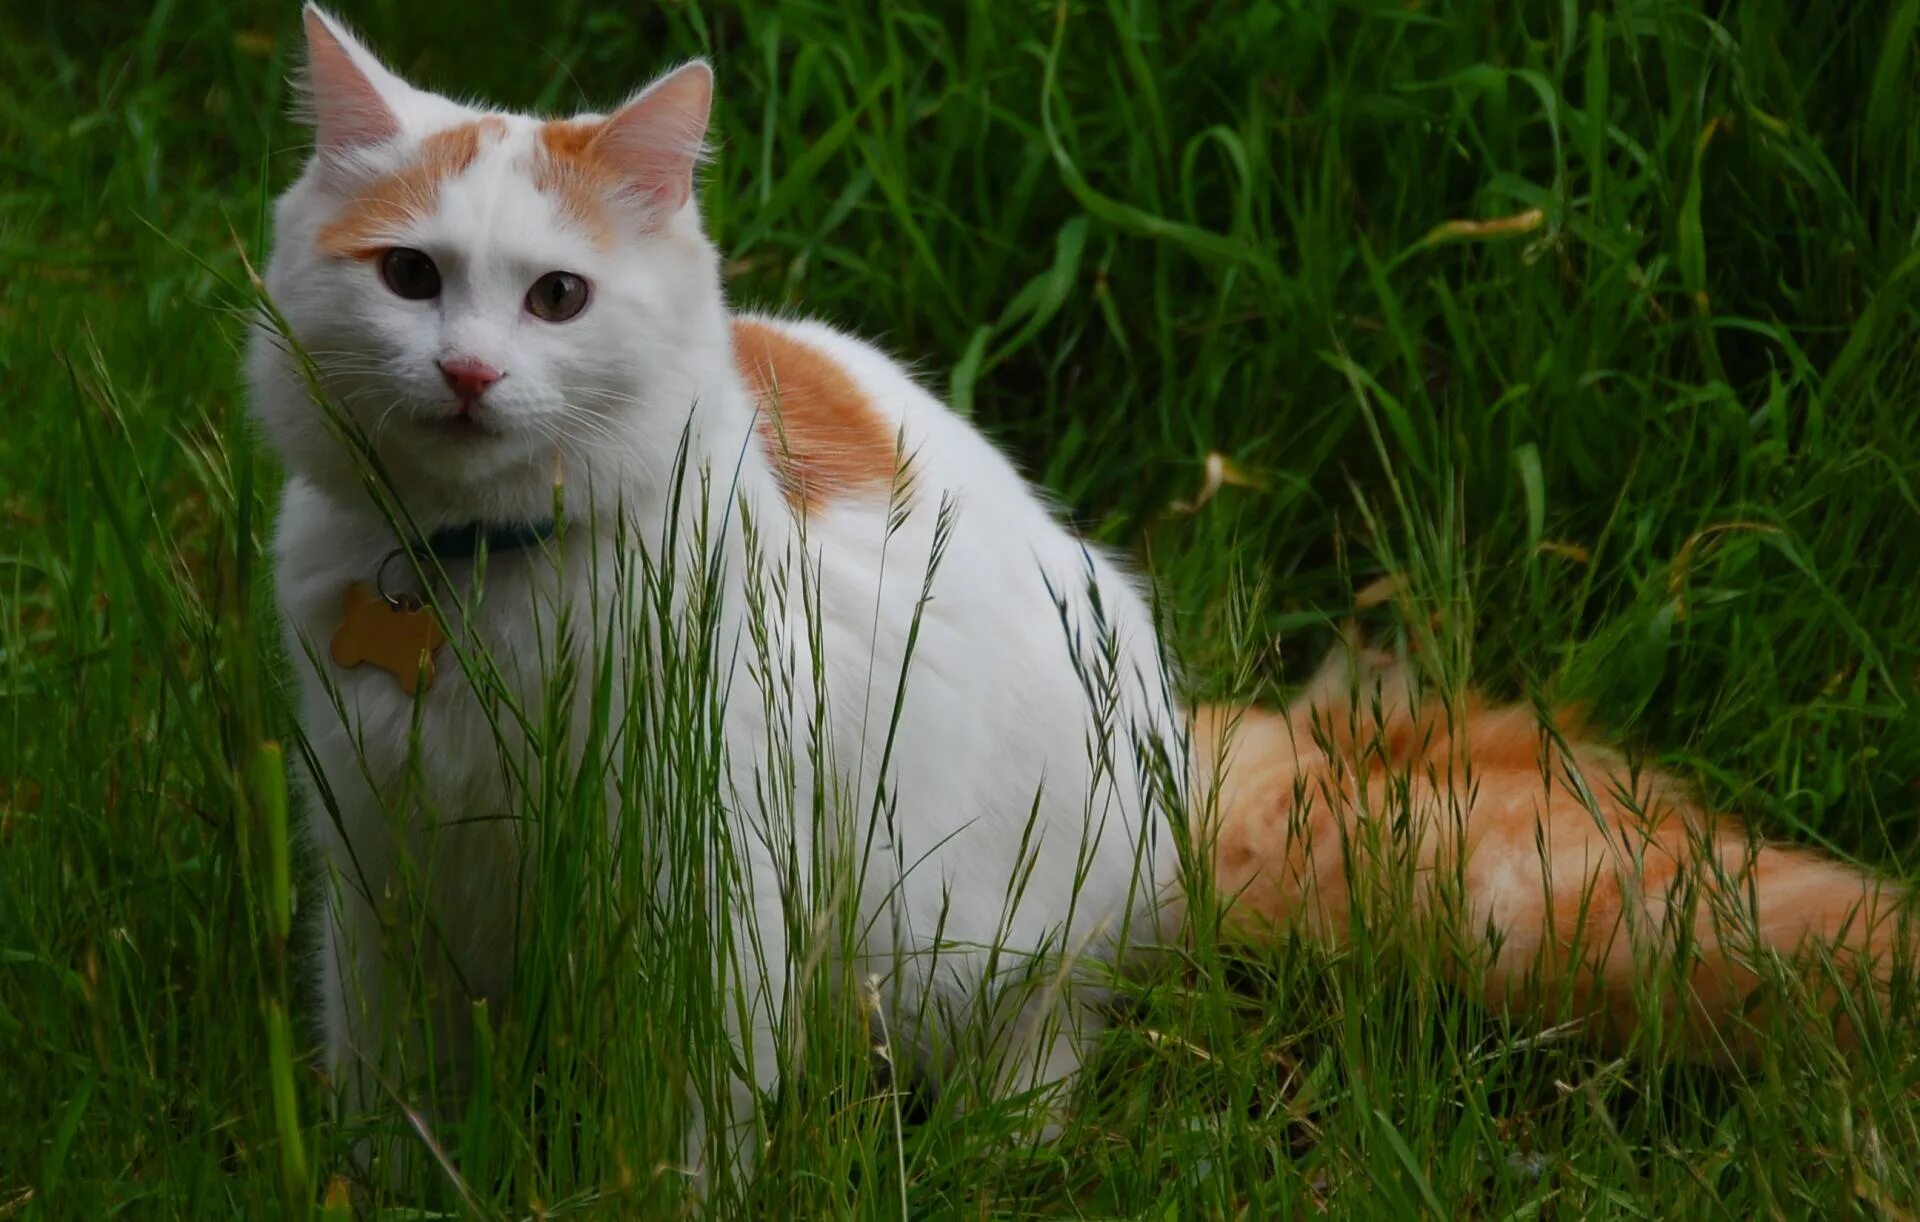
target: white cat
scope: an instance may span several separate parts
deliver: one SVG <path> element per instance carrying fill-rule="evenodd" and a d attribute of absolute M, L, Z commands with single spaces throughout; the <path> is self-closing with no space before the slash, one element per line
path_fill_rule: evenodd
<path fill-rule="evenodd" d="M 869 805 L 879 784 L 893 797 L 892 825 L 859 898 L 871 961 L 901 965 L 883 991 L 914 1020 L 981 987 L 990 947 L 1106 956 L 1121 939 L 1151 934 L 1176 861 L 1136 758 L 1178 751 L 1179 733 L 1147 600 L 1111 560 L 1067 531 L 1002 455 L 879 350 L 820 323 L 741 316 L 730 311 L 692 193 L 712 89 L 705 63 L 674 70 L 611 115 L 556 122 L 473 109 L 408 86 L 320 10 L 307 8 L 307 83 L 318 147 L 277 208 L 266 287 L 323 389 L 382 464 L 412 524 L 395 531 L 286 343 L 263 327 L 249 355 L 255 411 L 290 471 L 275 544 L 280 605 L 302 680 L 303 726 L 337 815 L 309 821 L 337 881 L 322 947 L 327 1062 L 355 1105 L 365 1101 L 386 1027 L 394 947 L 378 935 L 379 906 L 423 851 L 437 947 L 414 969 L 460 981 L 433 1033 L 436 1059 L 460 1059 L 465 996 L 506 999 L 515 950 L 513 843 L 496 822 L 514 801 L 483 701 L 457 658 L 484 649 L 514 693 L 533 700 L 554 657 L 541 636 L 568 605 L 607 619 L 592 575 L 626 539 L 657 540 L 674 507 L 676 451 L 687 436 L 686 467 L 717 477 L 677 511 L 722 521 L 721 637 L 737 642 L 746 630 L 747 521 L 766 565 L 813 564 L 819 623 L 812 633 L 796 597 L 773 629 L 799 674 L 822 673 L 837 776 L 794 778 L 803 810 L 815 785 Z M 772 736 L 744 648 L 733 648 L 725 732 L 733 819 L 750 881 L 738 919 L 754 923 L 743 1051 L 753 1069 L 733 1086 L 725 1124 L 738 1131 L 772 1072 L 788 956 L 776 849 L 757 835 L 756 778 Z M 1009 1089 L 1060 1082 L 1076 1069 L 1094 992 L 1071 987 L 1034 993 L 1006 1040 Z M 429 621 L 381 597 L 416 588 L 401 548 L 429 539 L 455 586 L 472 578 L 467 555 L 480 535 L 490 539 L 483 600 L 441 608 L 448 645 L 417 636 Z M 556 477 L 569 528 L 562 561 L 539 545 L 554 515 Z M 916 616 L 919 630 L 897 727 L 889 723 Z M 944 943 L 937 980 L 917 967 L 937 933 Z M 418 767 L 418 800 L 404 812 L 390 809 Z M 424 651 L 435 673 L 415 701 L 416 667 Z M 1010 913 L 1007 895 L 1028 865 L 1034 878 Z M 937 545 L 943 552 L 928 600 L 921 587 Z M 400 1031 L 418 1059 L 430 1033 Z M 790 739 L 806 741 L 802 698 Z"/>

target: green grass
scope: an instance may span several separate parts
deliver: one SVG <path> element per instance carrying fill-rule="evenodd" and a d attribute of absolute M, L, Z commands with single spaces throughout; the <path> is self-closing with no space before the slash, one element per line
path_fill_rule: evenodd
<path fill-rule="evenodd" d="M 1497 692 L 1570 698 L 1764 829 L 1911 874 L 1920 858 L 1920 334 L 1911 297 L 1920 273 L 1920 2 L 1715 5 L 1034 3 L 518 6 L 478 19 L 461 3 L 343 5 L 396 66 L 424 84 L 521 108 L 604 106 L 673 57 L 710 53 L 722 80 L 705 208 L 739 302 L 804 309 L 879 338 L 941 383 L 1097 536 L 1153 571 L 1194 691 L 1278 698 L 1324 648 L 1360 584 L 1402 567 L 1454 663 Z M 0 14 L 0 1217 L 265 1216 L 313 1208 L 350 1147 L 309 1064 L 299 946 L 272 751 L 292 730 L 260 551 L 278 477 L 247 432 L 237 369 L 242 252 L 261 257 L 264 199 L 295 172 L 305 135 L 284 119 L 297 12 L 203 0 L 135 6 L 17 0 Z M 782 1101 L 760 1199 L 813 1213 L 1209 1215 L 1339 1213 L 1911 1216 L 1920 1192 L 1920 1040 L 1907 1029 L 1849 1059 L 1808 1033 L 1743 1077 L 1675 1066 L 1652 1045 L 1613 1061 L 1577 1043 L 1533 1044 L 1385 946 L 1330 957 L 1296 948 L 1229 960 L 1206 945 L 1135 986 L 1059 1148 L 1012 1149 L 1002 1112 L 897 1117 L 865 1096 L 859 1040 L 822 1036 L 809 1078 Z M 455 1212 L 631 1215 L 666 1201 L 653 1055 L 662 1015 L 606 964 L 571 967 L 550 928 L 532 958 L 556 1002 L 538 1029 L 502 1015 L 495 1090 L 440 1138 L 462 1163 L 468 1199 L 425 1165 L 419 1198 Z M 1244 476 L 1192 510 L 1212 452 Z M 629 955 L 602 913 L 573 946 Z M 1503 235 L 1451 223 L 1518 217 Z"/>

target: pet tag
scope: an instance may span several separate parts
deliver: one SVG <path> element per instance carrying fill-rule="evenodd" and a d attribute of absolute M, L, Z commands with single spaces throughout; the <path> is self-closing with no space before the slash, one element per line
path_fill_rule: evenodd
<path fill-rule="evenodd" d="M 344 591 L 341 623 L 331 640 L 331 659 L 346 669 L 370 662 L 392 674 L 406 693 L 412 695 L 422 683 L 432 683 L 435 652 L 447 638 L 434 612 L 411 598 L 391 599 L 382 596 L 367 582 L 352 582 Z"/>

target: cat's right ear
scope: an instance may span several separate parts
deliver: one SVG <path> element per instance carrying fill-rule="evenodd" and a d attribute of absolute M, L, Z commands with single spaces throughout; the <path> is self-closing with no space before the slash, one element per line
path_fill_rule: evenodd
<path fill-rule="evenodd" d="M 388 142 L 399 134 L 400 122 L 393 104 L 409 87 L 386 68 L 336 20 L 314 4 L 307 4 L 303 11 L 307 50 L 303 87 L 305 107 L 315 132 L 317 149 L 324 154 L 343 153 Z"/>
<path fill-rule="evenodd" d="M 705 61 L 693 60 L 655 81 L 599 125 L 590 147 L 624 184 L 628 194 L 672 214 L 687 202 L 693 191 L 693 174 L 702 156 L 713 94 L 713 71 Z"/>

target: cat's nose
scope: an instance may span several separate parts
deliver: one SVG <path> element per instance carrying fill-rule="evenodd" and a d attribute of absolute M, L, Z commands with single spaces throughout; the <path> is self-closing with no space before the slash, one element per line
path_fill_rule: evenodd
<path fill-rule="evenodd" d="M 484 392 L 504 376 L 500 370 L 478 359 L 462 357 L 438 362 L 438 366 L 445 380 L 465 406 L 475 403 Z"/>

